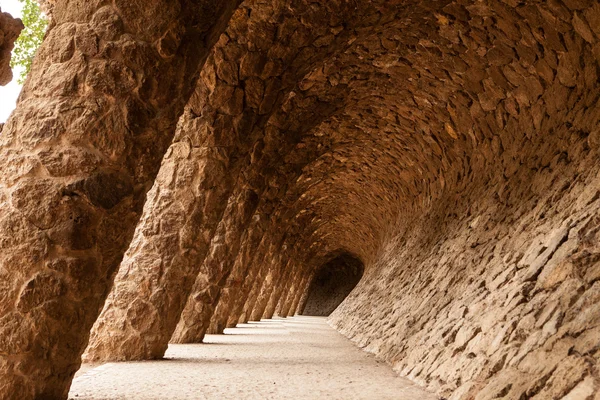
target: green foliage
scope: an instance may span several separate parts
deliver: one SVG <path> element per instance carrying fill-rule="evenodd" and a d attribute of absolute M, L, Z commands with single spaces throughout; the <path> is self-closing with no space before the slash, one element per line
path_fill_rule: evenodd
<path fill-rule="evenodd" d="M 22 72 L 16 81 L 22 85 L 26 77 L 30 70 L 33 59 L 37 50 L 41 44 L 45 34 L 48 22 L 44 14 L 42 13 L 36 0 L 18 0 L 24 5 L 22 15 L 22 20 L 25 27 L 15 44 L 11 61 L 11 67 L 22 67 Z"/>

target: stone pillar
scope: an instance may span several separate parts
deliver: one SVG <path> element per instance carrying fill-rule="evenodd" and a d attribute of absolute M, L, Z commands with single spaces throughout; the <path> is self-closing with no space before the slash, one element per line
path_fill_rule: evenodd
<path fill-rule="evenodd" d="M 300 277 L 298 273 L 294 279 L 293 278 L 292 284 L 290 288 L 289 294 L 286 299 L 286 303 L 284 305 L 282 309 L 282 316 L 284 317 L 288 317 L 293 303 L 296 297 L 296 294 L 298 290 L 299 283 Z"/>
<path fill-rule="evenodd" d="M 249 293 L 246 301 L 243 308 L 243 311 L 240 317 L 240 321 L 246 323 L 251 320 L 251 315 L 258 296 L 264 285 L 264 278 L 260 271 L 255 278 L 252 287 L 251 291 Z M 268 268 L 263 265 L 260 270 L 262 271 Z"/>
<path fill-rule="evenodd" d="M 271 319 L 273 318 L 278 299 L 276 299 L 279 288 L 283 280 L 284 279 L 280 276 L 275 285 L 273 290 L 270 295 L 262 315 L 262 319 Z"/>
<path fill-rule="evenodd" d="M 282 308 L 286 298 L 291 284 L 291 280 L 293 276 L 293 266 L 296 264 L 292 264 L 287 266 L 287 270 L 283 274 L 281 282 L 278 286 L 278 289 L 274 292 L 273 303 L 268 305 L 266 313 L 272 316 L 274 315 L 284 317 L 281 313 Z"/>
<path fill-rule="evenodd" d="M 146 203 L 143 217 L 137 229 L 130 249 L 117 274 L 114 287 L 92 332 L 89 346 L 84 357 L 88 361 L 155 359 L 162 357 L 196 277 L 202 261 L 209 248 L 210 238 L 224 210 L 232 185 L 231 150 L 227 145 L 233 135 L 223 134 L 218 136 L 223 141 L 217 141 L 211 136 L 200 137 L 193 112 L 188 112 L 184 118 L 177 135 L 182 140 L 172 145 Z M 205 171 L 196 175 L 192 182 L 186 182 L 192 171 Z M 207 125 L 213 120 L 209 116 Z M 174 171 L 180 171 L 174 178 Z"/>
<path fill-rule="evenodd" d="M 241 317 L 246 322 L 252 320 L 252 313 L 255 307 L 255 305 L 261 292 L 266 285 L 266 277 L 269 271 L 272 267 L 273 261 L 269 262 L 263 262 L 254 279 L 254 283 L 252 289 L 249 293 L 248 297 L 244 305 L 243 311 Z M 261 320 L 260 316 L 255 320 Z"/>
<path fill-rule="evenodd" d="M 306 43 L 286 42 L 276 59 L 268 57 L 274 43 L 266 42 L 260 32 L 270 29 L 272 21 L 250 18 L 251 13 L 241 9 L 232 19 L 231 26 L 213 51 L 214 61 L 204 69 L 203 86 L 209 90 L 202 107 L 191 113 L 191 120 L 182 124 L 178 138 L 194 138 L 198 131 L 207 135 L 207 144 L 192 142 L 183 150 L 185 156 L 172 162 L 165 160 L 151 201 L 146 205 L 144 217 L 136 233 L 134 243 L 115 281 L 115 287 L 94 329 L 86 357 L 88 361 L 153 359 L 162 357 L 179 320 L 198 273 L 209 250 L 210 241 L 221 219 L 243 161 L 252 149 L 261 154 L 251 160 L 250 174 L 262 174 L 274 168 L 282 157 L 294 147 L 301 133 L 307 131 L 335 111 L 335 107 L 324 107 L 306 124 L 301 115 L 310 110 L 319 99 L 311 93 L 292 96 L 285 96 L 310 69 L 312 63 L 317 62 L 335 50 L 336 46 L 323 48 L 316 46 L 304 63 L 296 63 L 298 52 L 306 52 L 306 46 L 329 30 L 325 27 L 307 30 Z M 289 28 L 301 26 L 305 21 L 286 14 L 286 24 Z M 273 4 L 267 2 L 255 5 L 267 14 L 272 12 Z M 252 36 L 240 36 L 239 32 L 256 32 L 260 46 L 255 46 Z M 220 291 L 214 286 L 208 299 L 212 301 Z M 155 221 L 167 218 L 165 230 Z M 259 194 L 266 184 L 259 184 L 255 191 Z M 345 46 L 342 32 L 336 40 Z M 204 316 L 192 316 L 188 313 L 191 319 L 204 320 Z M 286 8 L 274 7 L 280 12 L 290 13 Z M 187 198 L 183 205 L 173 199 Z M 341 84 L 337 92 L 344 92 L 346 86 Z M 219 265 L 218 270 L 227 271 L 226 267 Z M 125 322 L 124 315 L 134 317 Z"/>
<path fill-rule="evenodd" d="M 296 310 L 296 315 L 302 315 L 307 302 L 309 290 L 313 279 L 314 279 L 314 271 L 310 273 L 309 272 L 308 278 L 304 287 L 301 294 Z"/>
<path fill-rule="evenodd" d="M 69 386 L 88 340 L 88 334 L 110 289 L 114 274 L 130 241 L 140 216 L 146 193 L 153 182 L 164 154 L 172 139 L 176 124 L 194 88 L 198 71 L 236 6 L 236 1 L 155 0 L 150 2 L 59 1 L 54 8 L 53 21 L 35 60 L 16 109 L 4 128 L 0 140 L 0 261 L 0 291 L 3 295 L 0 307 L 0 398 L 47 399 L 66 399 Z"/>
<path fill-rule="evenodd" d="M 278 305 L 287 284 L 290 276 L 290 272 L 294 263 L 288 262 L 285 266 L 275 287 L 275 288 L 270 297 L 263 315 L 263 318 L 267 319 L 271 319 L 275 314 Z"/>
<path fill-rule="evenodd" d="M 282 317 L 288 317 L 292 304 L 295 299 L 298 288 L 302 274 L 299 266 L 298 269 L 290 281 L 289 289 L 287 291 L 287 295 L 284 302 L 282 304 L 279 314 Z"/>
<path fill-rule="evenodd" d="M 258 197 L 254 191 L 243 189 L 238 194 L 233 196 L 228 203 L 226 212 L 211 243 L 211 251 L 204 263 L 195 283 L 192 293 L 189 297 L 185 308 L 178 325 L 171 339 L 172 343 L 200 343 L 204 337 L 218 300 L 219 293 L 229 275 L 234 259 L 230 256 L 238 253 L 241 241 L 242 234 L 252 215 L 258 203 Z"/>
<path fill-rule="evenodd" d="M 273 318 L 273 312 L 267 314 L 267 310 L 269 310 L 269 304 L 273 304 L 274 300 L 272 300 L 283 281 L 283 274 L 291 264 L 290 258 L 288 257 L 286 263 L 280 263 L 275 270 L 275 276 L 273 282 L 270 286 L 269 292 L 265 294 L 264 298 L 259 301 L 254 307 L 256 308 L 256 313 L 261 315 L 261 318 L 268 319 Z"/>
<path fill-rule="evenodd" d="M 287 246 L 281 246 L 281 250 L 276 254 L 274 259 L 267 263 L 263 264 L 261 269 L 257 273 L 253 290 L 250 294 L 244 308 L 243 317 L 248 320 L 262 320 L 263 310 L 258 310 L 257 307 L 260 299 L 261 293 L 268 291 L 269 293 L 272 292 L 273 282 L 269 282 L 268 276 L 278 269 L 280 270 L 281 260 L 285 259 Z M 265 305 L 268 300 L 266 292 L 262 301 Z M 253 314 L 257 318 L 252 318 Z"/>
<path fill-rule="evenodd" d="M 182 124 L 181 138 L 195 137 L 199 132 L 210 132 L 205 140 L 211 146 L 207 154 L 202 144 L 185 158 L 172 164 L 163 163 L 164 178 L 157 183 L 157 195 L 153 203 L 147 205 L 147 216 L 138 230 L 139 246 L 132 250 L 119 275 L 115 287 L 97 325 L 87 356 L 89 360 L 111 360 L 151 359 L 162 357 L 185 306 L 194 281 L 209 249 L 210 240 L 222 216 L 234 182 L 246 159 L 250 158 L 251 180 L 258 179 L 268 157 L 262 157 L 262 138 L 264 131 L 270 131 L 264 127 L 274 107 L 283 97 L 277 60 L 268 60 L 265 52 L 251 52 L 232 45 L 225 52 L 220 43 L 215 50 L 215 61 L 204 70 L 203 88 L 214 85 L 203 104 L 192 115 L 201 114 L 200 121 Z M 231 266 L 217 257 L 207 267 L 228 275 Z M 144 325 L 121 324 L 114 314 L 139 316 Z M 156 230 L 155 225 L 160 216 L 171 217 L 166 230 Z M 228 235 L 238 235 L 248 225 L 246 220 L 238 222 Z M 188 326 L 191 320 L 202 321 L 207 316 L 198 316 L 189 308 L 186 317 Z M 220 291 L 213 281 L 209 301 L 214 300 Z M 244 183 L 257 188 L 258 194 L 265 184 L 259 182 Z M 229 251 L 234 258 L 239 244 L 233 243 Z M 183 207 L 172 198 L 189 198 Z M 171 190 L 168 186 L 175 172 L 177 182 Z M 246 13 L 240 12 L 232 21 L 246 18 Z M 197 340 L 199 335 L 193 335 L 184 340 Z M 254 203 L 246 212 L 251 212 L 257 207 Z M 136 302 L 123 302 L 130 298 L 137 298 Z M 170 248 L 163 244 L 168 240 L 172 242 Z M 207 314 L 215 306 L 208 304 Z M 149 288 L 142 293 L 138 287 Z M 208 290 L 200 287 L 195 292 Z M 223 46 L 231 42 L 224 39 Z"/>
<path fill-rule="evenodd" d="M 255 256 L 256 248 L 261 241 L 264 231 L 260 223 L 262 216 L 256 213 L 253 217 L 253 222 L 247 231 L 246 231 L 242 240 L 243 245 L 235 260 L 233 268 L 224 288 L 222 289 L 220 298 L 211 319 L 207 333 L 218 334 L 222 333 L 227 326 L 229 316 L 239 297 L 240 292 L 250 264 L 253 256 Z"/>
<path fill-rule="evenodd" d="M 250 315 L 250 320 L 255 321 L 260 321 L 262 318 L 266 304 L 273 290 L 274 281 L 274 277 L 276 268 L 271 267 L 268 272 L 263 284 L 260 292 L 254 304 L 252 311 Z"/>
<path fill-rule="evenodd" d="M 304 272 L 295 291 L 295 295 L 290 307 L 288 311 L 288 317 L 293 316 L 297 314 L 298 305 L 302 296 L 305 291 L 309 277 L 309 274 L 306 272 Z"/>
<path fill-rule="evenodd" d="M 209 334 L 222 334 L 227 325 L 230 310 L 232 306 L 238 288 L 235 286 L 242 284 L 232 279 L 231 280 L 231 274 L 225 285 L 222 289 L 208 327 L 206 333 Z"/>
<path fill-rule="evenodd" d="M 257 250 L 257 256 L 254 260 L 246 276 L 242 285 L 236 301 L 230 312 L 227 327 L 233 327 L 238 323 L 244 323 L 248 321 L 244 313 L 246 305 L 247 304 L 257 279 L 260 274 L 260 270 L 264 267 L 264 259 L 270 254 L 274 254 L 275 249 L 279 248 L 276 244 L 271 242 L 269 245 L 266 245 L 267 241 L 267 236 L 263 236 L 263 240 Z"/>

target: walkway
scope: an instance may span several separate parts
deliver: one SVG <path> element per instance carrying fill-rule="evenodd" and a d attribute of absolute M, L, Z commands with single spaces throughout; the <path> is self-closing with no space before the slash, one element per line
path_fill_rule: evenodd
<path fill-rule="evenodd" d="M 420 389 L 394 373 L 391 368 L 358 348 L 326 324 L 325 317 L 299 317 L 269 320 L 240 325 L 234 329 L 227 329 L 224 335 L 208 335 L 205 344 L 191 345 L 170 345 L 165 360 L 155 361 L 105 364 L 93 369 L 89 369 L 74 380 L 69 399 L 125 399 L 129 400 L 154 399 L 362 399 L 433 400 L 437 397 Z"/>

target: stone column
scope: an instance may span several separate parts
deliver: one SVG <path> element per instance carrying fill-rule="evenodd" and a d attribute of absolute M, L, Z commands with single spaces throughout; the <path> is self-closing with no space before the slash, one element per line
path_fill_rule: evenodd
<path fill-rule="evenodd" d="M 158 194 L 153 205 L 147 205 L 148 215 L 144 220 L 148 226 L 138 229 L 140 245 L 132 251 L 125 264 L 124 273 L 118 276 L 117 285 L 101 317 L 88 353 L 88 359 L 140 359 L 161 357 L 166 348 L 169 336 L 174 329 L 188 292 L 189 282 L 198 270 L 208 249 L 207 242 L 223 212 L 224 200 L 231 191 L 231 179 L 239 173 L 239 162 L 253 145 L 252 141 L 262 136 L 262 130 L 271 140 L 272 150 L 292 147 L 294 142 L 280 146 L 273 143 L 271 136 L 281 139 L 277 128 L 265 129 L 262 125 L 269 117 L 270 113 L 283 98 L 284 91 L 279 75 L 282 71 L 281 60 L 268 59 L 266 49 L 256 52 L 230 50 L 231 44 L 222 53 L 237 54 L 238 60 L 215 61 L 214 70 L 203 82 L 205 86 L 211 87 L 211 78 L 216 80 L 216 86 L 208 97 L 205 108 L 211 107 L 213 111 L 199 110 L 195 113 L 214 114 L 214 118 L 200 124 L 187 123 L 182 129 L 190 129 L 179 136 L 195 136 L 195 130 L 210 130 L 211 144 L 221 157 L 213 157 L 214 165 L 195 161 L 203 156 L 194 154 L 169 166 L 164 163 L 165 179 L 157 183 Z M 190 198 L 190 184 L 185 179 L 211 180 L 206 191 L 192 196 L 184 208 L 170 198 Z M 145 326 L 114 325 L 114 313 L 139 315 Z M 169 216 L 180 214 L 170 222 L 168 231 L 156 232 L 152 229 L 157 213 Z M 259 175 L 270 159 L 252 153 L 250 171 Z M 157 242 L 164 242 L 167 238 L 179 243 L 182 251 L 164 248 L 159 255 Z M 178 181 L 182 170 L 184 175 L 173 190 L 165 190 L 175 171 Z M 228 273 L 231 267 L 218 263 L 216 258 L 208 268 L 215 268 Z M 164 267 L 151 267 L 145 260 L 157 261 Z M 242 231 L 248 223 L 239 223 L 232 231 Z M 126 303 L 120 300 L 137 296 L 139 301 Z M 145 293 L 132 293 L 139 287 L 149 287 Z M 242 144 L 240 150 L 233 147 L 237 137 Z M 257 154 L 261 152 L 259 139 L 254 145 Z M 200 320 L 205 317 L 192 317 L 192 311 L 185 313 L 189 318 Z M 191 248 L 181 245 L 183 236 Z M 228 250 L 235 256 L 237 244 Z M 176 291 L 166 290 L 167 286 L 178 287 Z M 257 183 L 258 193 L 265 184 Z M 288 76 L 288 85 L 296 81 Z M 194 174 L 208 176 L 194 179 Z M 223 49 L 217 45 L 217 54 Z M 288 51 L 292 54 L 297 50 L 292 48 Z M 119 304 L 127 306 L 121 310 Z M 236 156 L 238 162 L 231 161 Z M 194 219 L 186 215 L 199 217 Z"/>
<path fill-rule="evenodd" d="M 264 277 L 263 271 L 269 269 L 264 264 L 261 268 L 261 270 L 254 279 L 254 282 L 244 305 L 242 313 L 240 317 L 240 322 L 246 323 L 251 320 L 251 315 L 255 304 L 259 294 L 264 284 Z"/>
<path fill-rule="evenodd" d="M 305 286 L 302 291 L 296 310 L 296 314 L 298 315 L 302 315 L 307 302 L 309 290 L 313 279 L 314 277 L 314 271 L 310 273 L 309 274 Z"/>
<path fill-rule="evenodd" d="M 264 236 L 260 246 L 257 248 L 257 255 L 251 265 L 242 285 L 236 301 L 230 312 L 227 327 L 233 327 L 238 323 L 243 323 L 247 322 L 244 312 L 245 308 L 255 284 L 257 276 L 259 276 L 261 270 L 264 266 L 264 260 L 269 254 L 273 254 L 275 250 L 279 248 L 276 244 L 271 242 L 269 245 L 266 245 L 268 237 Z"/>
<path fill-rule="evenodd" d="M 249 265 L 256 252 L 256 247 L 261 242 L 264 231 L 259 221 L 265 217 L 258 214 L 254 214 L 252 223 L 242 239 L 243 246 L 237 256 L 230 275 L 224 288 L 222 289 L 220 298 L 211 319 L 207 333 L 218 334 L 222 333 L 227 326 L 228 319 L 231 312 L 235 305 L 246 276 Z"/>
<path fill-rule="evenodd" d="M 261 319 L 269 319 L 273 317 L 273 313 L 268 313 L 267 310 L 269 310 L 269 304 L 273 304 L 274 300 L 272 300 L 283 281 L 283 274 L 291 264 L 291 261 L 288 256 L 287 261 L 278 265 L 275 271 L 275 277 L 271 286 L 270 287 L 269 292 L 265 294 L 264 298 L 259 299 L 259 302 L 253 307 L 256 309 L 256 313 L 261 315 Z"/>
<path fill-rule="evenodd" d="M 76 2 L 62 0 L 56 4 L 51 25 L 34 63 L 15 110 L 0 136 L 0 287 L 0 398 L 39 399 L 66 399 L 69 386 L 88 340 L 88 334 L 110 289 L 114 274 L 132 237 L 141 212 L 147 190 L 151 187 L 163 156 L 172 139 L 176 124 L 194 88 L 197 74 L 237 4 L 233 1 L 154 0 L 150 2 L 130 1 L 105 2 L 100 0 Z"/>
<path fill-rule="evenodd" d="M 278 299 L 276 299 L 278 291 L 282 281 L 284 277 L 280 276 L 276 283 L 272 292 L 271 293 L 263 312 L 262 319 L 272 319 L 274 314 Z"/>
<path fill-rule="evenodd" d="M 210 91 L 190 115 L 190 120 L 182 123 L 178 137 L 191 138 L 204 134 L 206 143 L 193 139 L 183 144 L 184 156 L 164 161 L 154 194 L 146 206 L 145 213 L 127 257 L 116 279 L 114 288 L 97 323 L 85 358 L 90 361 L 154 359 L 161 358 L 176 327 L 209 248 L 212 237 L 223 215 L 226 204 L 245 159 L 252 151 L 250 174 L 260 174 L 275 167 L 280 159 L 296 144 L 300 133 L 310 129 L 323 119 L 315 118 L 300 124 L 302 112 L 310 111 L 318 98 L 313 95 L 297 106 L 302 96 L 285 96 L 310 69 L 313 63 L 321 60 L 338 47 L 316 47 L 302 63 L 297 63 L 298 52 L 305 52 L 311 42 L 329 30 L 323 27 L 311 31 L 304 41 L 298 42 L 286 37 L 277 58 L 269 57 L 276 37 L 270 37 L 267 42 L 261 33 L 272 28 L 272 20 L 252 19 L 247 9 L 241 10 L 231 19 L 231 25 L 213 51 L 214 60 L 203 70 L 202 86 Z M 286 16 L 286 26 L 299 28 L 305 21 L 292 14 Z M 267 15 L 272 13 L 273 3 L 251 5 Z M 215 299 L 219 291 L 216 286 L 211 289 L 210 302 Z M 321 113 L 325 115 L 335 109 L 322 107 Z M 341 33 L 337 39 L 339 46 L 345 43 Z M 229 267 L 217 265 L 217 270 L 226 271 Z M 186 315 L 199 321 L 206 317 Z M 160 225 L 156 221 L 166 219 L 166 223 Z M 261 193 L 262 183 L 255 191 Z M 173 199 L 187 199 L 181 203 Z"/>
<path fill-rule="evenodd" d="M 275 311 L 274 315 L 284 318 L 287 316 L 284 312 L 285 307 L 292 287 L 295 274 L 294 271 L 291 271 L 287 279 L 284 283 L 283 287 L 276 305 Z"/>
<path fill-rule="evenodd" d="M 295 291 L 295 295 L 290 307 L 288 311 L 288 317 L 296 315 L 299 303 L 302 296 L 306 288 L 309 277 L 309 274 L 306 272 L 304 272 Z"/>
<path fill-rule="evenodd" d="M 261 290 L 254 304 L 252 311 L 250 315 L 250 320 L 255 321 L 261 320 L 264 312 L 264 309 L 273 290 L 275 272 L 277 268 L 271 267 L 268 272 L 263 283 Z"/>
<path fill-rule="evenodd" d="M 265 290 L 269 290 L 266 288 L 273 284 L 268 282 L 268 275 L 273 273 L 275 270 L 280 268 L 281 260 L 286 258 L 287 245 L 283 245 L 277 253 L 271 255 L 272 259 L 270 262 L 263 262 L 260 269 L 256 272 L 256 276 L 254 278 L 254 285 L 251 292 L 249 294 L 240 317 L 244 319 L 244 323 L 250 320 L 260 320 L 262 317 L 262 312 L 259 313 L 256 309 L 256 318 L 252 317 L 254 311 L 257 307 L 260 295 Z"/>
<path fill-rule="evenodd" d="M 273 226 L 273 220 L 277 220 L 277 214 L 273 215 L 273 208 L 271 204 L 263 204 L 260 207 L 263 217 L 254 219 L 249 229 L 253 233 L 248 239 L 244 240 L 244 246 L 237 259 L 232 273 L 227 283 L 225 292 L 228 298 L 223 300 L 217 307 L 213 318 L 211 324 L 216 331 L 215 333 L 222 333 L 222 330 L 218 331 L 216 327 L 224 328 L 225 327 L 231 328 L 236 326 L 254 283 L 255 278 L 264 259 L 269 254 L 277 254 L 274 249 L 275 244 L 267 239 L 272 238 L 265 234 L 269 228 Z M 272 215 L 272 221 L 268 221 L 263 215 Z"/>
<path fill-rule="evenodd" d="M 294 263 L 288 263 L 285 269 L 282 273 L 278 284 L 276 285 L 272 295 L 267 305 L 263 318 L 271 319 L 275 314 L 283 293 L 285 293 L 285 290 L 289 282 Z"/>
<path fill-rule="evenodd" d="M 302 272 L 299 265 L 293 276 L 290 280 L 286 293 L 285 300 L 281 304 L 280 311 L 279 309 L 278 315 L 282 317 L 288 317 L 289 311 L 293 302 L 295 298 L 296 292 L 298 288 L 299 282 L 301 278 Z"/>
<path fill-rule="evenodd" d="M 211 243 L 211 251 L 204 263 L 194 285 L 194 289 L 189 297 L 176 329 L 170 341 L 174 343 L 200 343 L 209 325 L 221 289 L 230 273 L 233 261 L 230 254 L 237 254 L 240 246 L 243 229 L 248 223 L 258 203 L 258 195 L 252 190 L 242 189 L 238 194 L 231 197 L 224 216 Z M 223 261 L 229 258 L 231 263 Z"/>
<path fill-rule="evenodd" d="M 274 289 L 268 301 L 262 318 L 267 319 L 271 319 L 275 315 L 275 311 L 282 293 L 285 288 L 286 283 L 289 276 L 290 263 L 288 262 L 285 266 L 285 268 L 280 272 L 278 282 L 274 285 Z"/>
<path fill-rule="evenodd" d="M 211 237 L 225 207 L 227 198 L 233 185 L 230 173 L 231 149 L 227 145 L 231 135 L 218 135 L 224 140 L 215 142 L 214 137 L 199 137 L 192 113 L 188 113 L 177 136 L 184 139 L 173 145 L 163 163 L 155 185 L 149 195 L 144 211 L 144 215 L 137 229 L 131 246 L 115 280 L 115 285 L 93 330 L 89 346 L 84 357 L 87 361 L 152 359 L 162 357 L 185 302 L 198 273 L 200 263 L 208 250 Z M 192 175 L 195 170 L 205 172 Z M 191 174 L 192 182 L 185 181 Z"/>

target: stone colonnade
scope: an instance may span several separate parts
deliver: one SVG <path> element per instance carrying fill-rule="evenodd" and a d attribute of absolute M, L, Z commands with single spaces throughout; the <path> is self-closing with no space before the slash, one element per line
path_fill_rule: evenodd
<path fill-rule="evenodd" d="M 386 1 L 230 0 L 74 1 L 51 1 L 52 21 L 17 106 L 0 135 L 0 399 L 63 399 L 81 361 L 161 359 L 169 342 L 201 343 L 203 336 L 252 319 L 290 316 L 304 309 L 315 273 L 334 258 L 347 253 L 364 264 L 364 276 L 329 321 L 356 343 L 389 362 L 401 374 L 450 399 L 593 398 L 600 384 L 598 365 L 600 249 L 598 245 L 600 190 L 598 163 L 600 139 L 600 6 L 593 0 L 486 0 Z M 0 67 L 6 64 L 6 47 L 0 39 Z"/>

